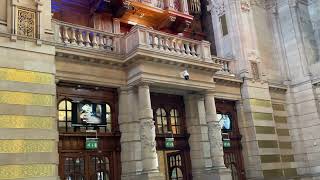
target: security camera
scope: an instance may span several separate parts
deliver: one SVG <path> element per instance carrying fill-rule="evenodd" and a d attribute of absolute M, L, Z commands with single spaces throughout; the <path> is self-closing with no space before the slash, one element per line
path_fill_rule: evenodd
<path fill-rule="evenodd" d="M 180 73 L 182 79 L 183 77 L 185 80 L 189 80 L 190 76 L 187 70 L 184 70 L 184 71 Z"/>

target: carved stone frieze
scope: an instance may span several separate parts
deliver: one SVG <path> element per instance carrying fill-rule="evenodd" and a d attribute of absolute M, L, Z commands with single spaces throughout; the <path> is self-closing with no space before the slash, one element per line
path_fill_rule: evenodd
<path fill-rule="evenodd" d="M 147 151 L 151 153 L 155 153 L 156 151 L 155 131 L 155 129 L 154 122 L 151 120 L 142 120 L 140 125 L 141 131 L 141 141 L 143 144 L 143 148 Z"/>
<path fill-rule="evenodd" d="M 33 11 L 20 8 L 18 8 L 17 13 L 17 34 L 21 36 L 27 36 L 25 37 L 35 38 L 36 30 L 36 13 Z"/>

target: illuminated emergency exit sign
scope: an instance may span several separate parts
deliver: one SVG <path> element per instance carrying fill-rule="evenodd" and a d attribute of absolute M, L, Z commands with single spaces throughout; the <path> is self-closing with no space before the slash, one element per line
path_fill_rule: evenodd
<path fill-rule="evenodd" d="M 98 138 L 86 138 L 85 147 L 85 149 L 89 150 L 93 150 L 98 149 Z"/>

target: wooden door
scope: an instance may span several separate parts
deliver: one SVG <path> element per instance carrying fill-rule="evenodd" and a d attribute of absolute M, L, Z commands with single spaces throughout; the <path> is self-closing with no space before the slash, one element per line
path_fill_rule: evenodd
<path fill-rule="evenodd" d="M 169 178 L 169 180 L 186 180 L 187 178 L 187 176 L 185 167 L 185 163 L 182 152 L 181 151 L 177 151 L 177 152 L 168 153 L 167 156 L 167 163 Z"/>
<path fill-rule="evenodd" d="M 223 121 L 227 122 L 223 125 L 221 132 L 229 137 L 231 145 L 230 147 L 224 147 L 224 158 L 225 164 L 232 172 L 232 174 L 233 180 L 244 180 L 246 179 L 243 161 L 241 141 L 242 136 L 241 135 L 239 131 L 238 124 L 237 114 L 236 113 L 235 102 L 222 100 L 216 100 L 216 106 L 218 118 L 220 122 Z"/>
<path fill-rule="evenodd" d="M 60 167 L 60 176 L 62 180 L 113 180 L 112 167 L 112 158 L 111 154 L 107 153 L 102 153 L 82 152 L 77 152 L 73 153 L 60 153 L 60 163 L 64 165 Z"/>

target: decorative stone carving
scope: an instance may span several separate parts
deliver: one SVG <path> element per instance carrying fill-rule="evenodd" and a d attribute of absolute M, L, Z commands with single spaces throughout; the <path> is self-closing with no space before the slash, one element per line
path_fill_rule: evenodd
<path fill-rule="evenodd" d="M 221 15 L 225 14 L 225 7 L 224 0 L 211 0 L 210 2 L 209 0 L 209 5 L 207 6 L 207 10 L 209 11 L 213 11 L 217 16 L 221 16 Z"/>
<path fill-rule="evenodd" d="M 251 62 L 251 68 L 253 79 L 257 80 L 260 79 L 259 71 L 257 62 Z"/>
<path fill-rule="evenodd" d="M 18 8 L 17 17 L 17 34 L 21 36 L 27 36 L 25 37 L 35 38 L 36 30 L 36 14 L 34 11 Z"/>
<path fill-rule="evenodd" d="M 251 7 L 250 5 L 250 1 L 248 0 L 241 0 L 240 5 L 242 11 L 246 12 L 250 11 Z"/>
<path fill-rule="evenodd" d="M 155 153 L 156 151 L 155 131 L 155 129 L 154 122 L 151 120 L 143 120 L 140 125 L 141 131 L 141 140 L 143 144 L 143 148 L 146 150 L 151 151 L 149 152 Z"/>

